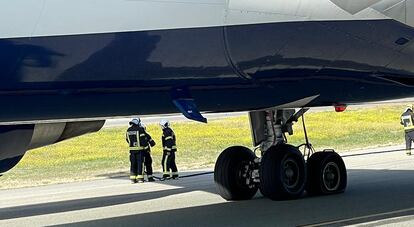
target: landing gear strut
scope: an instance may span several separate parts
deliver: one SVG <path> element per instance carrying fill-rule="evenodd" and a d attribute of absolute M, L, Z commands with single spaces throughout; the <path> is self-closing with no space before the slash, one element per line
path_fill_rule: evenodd
<path fill-rule="evenodd" d="M 226 200 L 244 200 L 252 198 L 259 189 L 264 196 L 274 200 L 296 199 L 302 196 L 305 190 L 311 195 L 317 195 L 332 194 L 344 192 L 347 184 L 347 176 L 345 164 L 340 156 L 332 150 L 327 150 L 323 152 L 315 152 L 307 139 L 306 128 L 303 120 L 306 143 L 298 147 L 287 144 L 286 133 L 293 135 L 293 123 L 298 121 L 308 109 L 302 109 L 296 112 L 292 110 L 270 110 L 253 112 L 249 113 L 254 145 L 261 153 L 260 159 L 248 148 L 239 146 L 231 147 L 224 150 L 218 159 L 215 168 L 214 177 L 219 194 Z M 298 148 L 302 146 L 306 147 L 302 153 Z"/>

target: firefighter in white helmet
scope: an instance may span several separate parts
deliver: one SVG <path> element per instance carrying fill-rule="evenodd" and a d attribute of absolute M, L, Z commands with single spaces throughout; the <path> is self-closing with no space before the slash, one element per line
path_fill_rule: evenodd
<path fill-rule="evenodd" d="M 177 167 L 175 159 L 175 152 L 177 151 L 176 142 L 176 138 L 174 133 L 170 126 L 170 124 L 168 120 L 161 120 L 160 123 L 163 133 L 162 137 L 163 155 L 162 160 L 163 174 L 163 178 L 165 179 L 169 177 L 173 178 L 174 179 L 178 179 L 179 176 Z"/>

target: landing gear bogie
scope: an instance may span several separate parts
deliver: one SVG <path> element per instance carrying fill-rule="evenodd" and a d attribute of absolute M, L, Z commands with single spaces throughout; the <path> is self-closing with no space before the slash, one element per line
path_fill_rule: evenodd
<path fill-rule="evenodd" d="M 324 195 L 344 192 L 347 184 L 347 177 L 345 164 L 340 156 L 332 150 L 316 153 L 309 141 L 305 125 L 304 114 L 309 108 L 303 108 L 296 112 L 294 109 L 278 109 L 250 112 L 249 116 L 252 132 L 253 146 L 261 152 L 261 158 L 257 158 L 251 150 L 245 147 L 237 146 L 228 148 L 222 152 L 216 163 L 214 177 L 219 194 L 226 200 L 244 200 L 252 198 L 259 188 L 264 196 L 273 200 L 300 199 L 306 190 L 309 195 Z M 300 146 L 304 146 L 303 154 L 297 147 L 288 144 L 286 134 L 293 135 L 293 123 L 298 121 L 301 116 L 305 138 L 305 143 Z"/>

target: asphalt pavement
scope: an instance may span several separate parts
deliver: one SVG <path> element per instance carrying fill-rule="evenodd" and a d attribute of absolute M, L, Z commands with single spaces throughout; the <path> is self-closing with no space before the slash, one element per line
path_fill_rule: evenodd
<path fill-rule="evenodd" d="M 0 191 L 0 226 L 53 226 L 57 225 L 74 226 L 255 226 L 342 226 L 346 225 L 367 226 L 414 226 L 414 156 L 406 156 L 399 146 L 379 149 L 352 152 L 344 154 L 344 160 L 348 168 L 348 187 L 346 193 L 328 196 L 311 197 L 304 195 L 302 199 L 287 201 L 272 201 L 258 194 L 254 199 L 248 201 L 230 202 L 223 200 L 216 192 L 212 174 L 207 170 L 183 173 L 182 175 L 197 173 L 207 173 L 203 175 L 161 182 L 137 184 L 130 184 L 127 176 L 93 181 Z"/>

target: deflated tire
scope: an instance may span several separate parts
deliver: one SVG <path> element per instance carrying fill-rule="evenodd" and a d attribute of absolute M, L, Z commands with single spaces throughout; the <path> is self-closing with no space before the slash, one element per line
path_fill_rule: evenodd
<path fill-rule="evenodd" d="M 249 149 L 245 147 L 237 146 L 227 148 L 221 153 L 216 163 L 214 173 L 214 178 L 216 185 L 217 191 L 224 199 L 229 200 L 244 200 L 251 199 L 256 193 L 258 189 L 249 179 L 250 175 L 246 171 L 250 163 L 254 162 L 255 156 L 253 152 Z"/>

